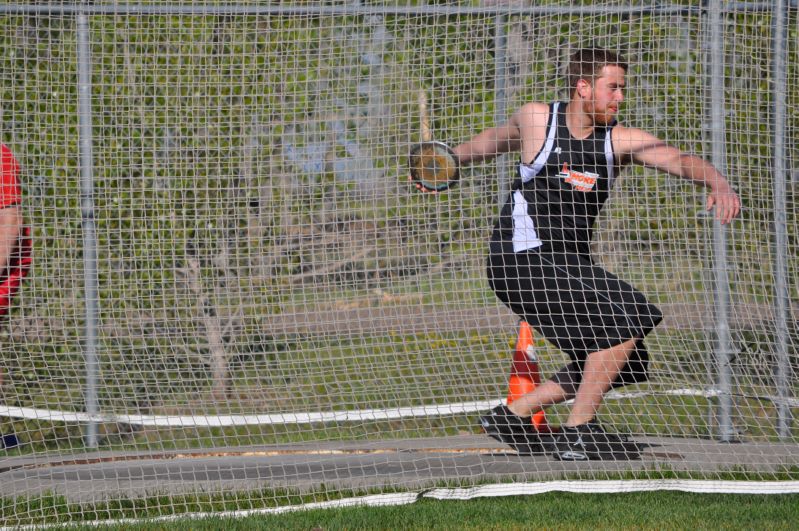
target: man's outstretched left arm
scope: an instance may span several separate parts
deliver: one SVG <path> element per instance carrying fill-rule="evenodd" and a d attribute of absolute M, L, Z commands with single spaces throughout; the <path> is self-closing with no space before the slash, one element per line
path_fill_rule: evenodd
<path fill-rule="evenodd" d="M 660 170 L 692 181 L 709 189 L 706 206 L 707 210 L 715 209 L 716 218 L 723 224 L 729 223 L 740 214 L 741 206 L 740 198 L 724 176 L 712 164 L 697 156 L 684 153 L 680 150 L 639 129 L 629 128 L 619 128 L 614 133 L 614 146 L 620 153 L 629 155 L 635 163 Z"/>

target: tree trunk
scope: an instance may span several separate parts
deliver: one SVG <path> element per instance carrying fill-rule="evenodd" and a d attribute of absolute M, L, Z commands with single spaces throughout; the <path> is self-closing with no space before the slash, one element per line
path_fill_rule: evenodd
<path fill-rule="evenodd" d="M 217 314 L 203 290 L 200 278 L 200 267 L 198 259 L 192 258 L 188 260 L 189 269 L 188 273 L 190 285 L 197 297 L 203 324 L 205 328 L 207 341 L 210 352 L 210 363 L 212 375 L 212 395 L 215 400 L 223 400 L 227 398 L 230 382 L 228 366 L 228 357 L 223 344 L 221 328 Z"/>

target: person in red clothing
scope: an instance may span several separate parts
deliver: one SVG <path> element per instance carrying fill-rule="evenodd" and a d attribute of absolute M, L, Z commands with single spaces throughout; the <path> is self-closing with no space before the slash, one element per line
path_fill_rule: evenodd
<path fill-rule="evenodd" d="M 19 290 L 21 283 L 30 270 L 32 250 L 30 227 L 25 226 L 21 204 L 22 196 L 19 180 L 20 167 L 11 150 L 5 145 L 0 145 L 0 321 L 5 322 L 13 299 Z M 0 435 L 0 447 L 10 448 L 19 445 L 15 434 Z M 0 387 L 2 387 L 5 372 L 0 366 Z"/>

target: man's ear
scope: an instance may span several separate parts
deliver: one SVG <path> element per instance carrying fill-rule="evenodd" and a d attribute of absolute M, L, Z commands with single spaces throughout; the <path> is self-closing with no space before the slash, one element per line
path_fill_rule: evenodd
<path fill-rule="evenodd" d="M 584 79 L 577 80 L 576 90 L 577 94 L 584 99 L 590 97 L 591 89 L 591 84 L 588 80 Z"/>

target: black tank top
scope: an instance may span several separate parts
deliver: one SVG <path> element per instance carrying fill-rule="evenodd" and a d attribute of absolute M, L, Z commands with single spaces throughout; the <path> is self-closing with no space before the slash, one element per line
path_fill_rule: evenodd
<path fill-rule="evenodd" d="M 518 252 L 543 246 L 588 255 L 593 227 L 602 207 L 608 198 L 615 174 L 615 164 L 610 134 L 615 123 L 606 127 L 597 127 L 589 137 L 581 140 L 572 137 L 566 124 L 565 102 L 551 103 L 546 141 L 532 162 L 522 161 L 518 167 L 518 178 L 514 181 L 510 195 L 500 214 L 492 239 L 492 251 Z"/>

